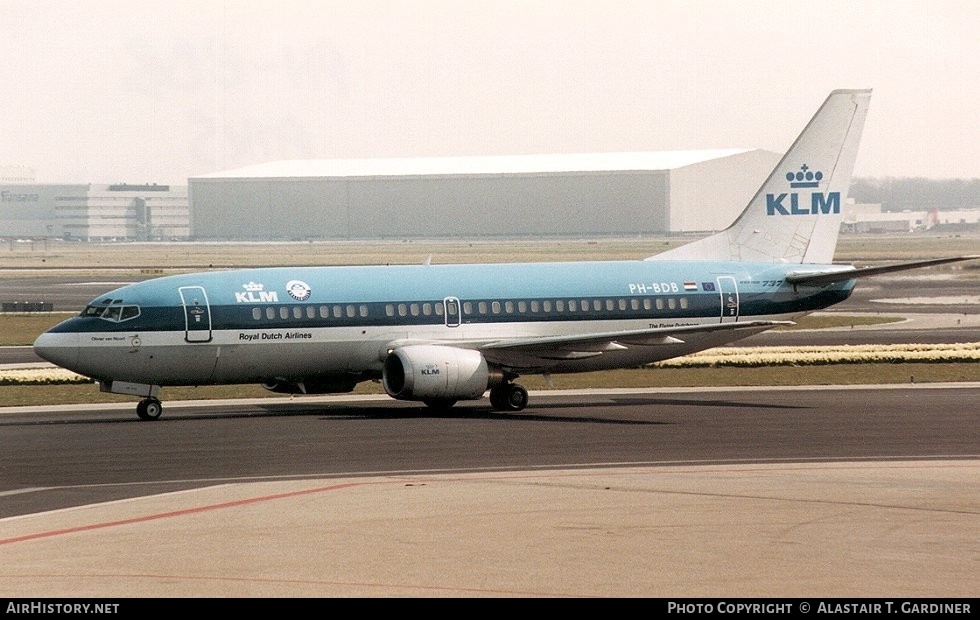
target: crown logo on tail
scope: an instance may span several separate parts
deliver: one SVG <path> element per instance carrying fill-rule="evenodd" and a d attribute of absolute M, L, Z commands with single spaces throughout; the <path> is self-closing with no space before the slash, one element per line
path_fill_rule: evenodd
<path fill-rule="evenodd" d="M 790 183 L 790 188 L 817 188 L 824 175 L 821 171 L 812 171 L 805 162 L 801 167 L 800 171 L 786 173 L 786 178 Z"/>

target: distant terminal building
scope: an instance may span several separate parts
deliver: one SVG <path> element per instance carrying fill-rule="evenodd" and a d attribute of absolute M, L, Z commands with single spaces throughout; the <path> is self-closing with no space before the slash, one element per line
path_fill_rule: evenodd
<path fill-rule="evenodd" d="M 62 195 L 56 204 L 57 218 L 65 238 L 80 238 L 88 241 L 133 240 L 183 240 L 189 237 L 189 206 L 186 186 L 174 186 L 155 184 L 120 184 L 90 185 L 85 193 L 73 196 Z"/>
<path fill-rule="evenodd" d="M 909 232 L 916 230 L 924 230 L 926 226 L 925 212 L 915 213 L 893 213 L 883 212 L 881 203 L 857 203 L 849 200 L 844 204 L 841 232 L 846 233 L 876 233 Z"/>
<path fill-rule="evenodd" d="M 935 209 L 916 211 L 911 210 L 890 212 L 882 210 L 882 204 L 866 204 L 849 202 L 843 208 L 844 212 L 841 231 L 845 233 L 888 233 L 919 232 L 933 230 L 948 232 L 970 232 L 980 230 L 980 209 L 939 210 Z"/>
<path fill-rule="evenodd" d="M 173 186 L 153 184 L 37 184 L 31 179 L 27 182 L 0 181 L 0 238 L 57 238 L 86 241 L 131 241 L 187 239 L 189 235 L 189 206 L 186 186 Z"/>
<path fill-rule="evenodd" d="M 965 209 L 941 211 L 933 210 L 929 212 L 928 216 L 932 221 L 932 225 L 938 229 L 951 232 L 960 231 L 964 232 L 975 231 L 980 231 L 980 208 Z"/>
<path fill-rule="evenodd" d="M 733 221 L 782 156 L 765 150 L 732 149 L 728 150 L 489 157 L 281 161 L 189 178 L 190 236 L 196 240 L 440 238 L 665 234 L 692 234 L 723 229 Z"/>

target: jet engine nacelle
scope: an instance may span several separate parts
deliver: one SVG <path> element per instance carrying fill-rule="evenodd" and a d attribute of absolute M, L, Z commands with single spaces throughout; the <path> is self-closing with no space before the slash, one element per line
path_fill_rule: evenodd
<path fill-rule="evenodd" d="M 395 349 L 385 359 L 383 369 L 383 385 L 386 392 L 394 398 L 406 400 L 471 400 L 481 398 L 487 389 L 497 382 L 499 373 L 492 373 L 483 355 L 478 351 L 438 345 L 411 345 Z"/>

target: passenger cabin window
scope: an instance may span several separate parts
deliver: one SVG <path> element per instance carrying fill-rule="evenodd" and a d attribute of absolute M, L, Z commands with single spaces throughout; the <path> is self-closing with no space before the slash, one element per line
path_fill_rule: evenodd
<path fill-rule="evenodd" d="M 390 302 L 379 304 L 376 310 L 363 303 L 299 306 L 251 307 L 251 316 L 255 321 L 298 320 L 346 320 L 370 317 L 376 312 L 392 319 L 396 317 L 403 319 L 449 315 L 447 320 L 458 321 L 460 314 L 469 321 L 493 320 L 494 315 L 505 319 L 523 315 L 533 320 L 592 320 L 615 316 L 624 318 L 637 313 L 659 312 L 692 309 L 692 302 L 687 296 L 664 296 L 646 297 L 616 297 L 545 299 L 458 300 L 451 298 L 434 302 Z M 122 300 L 104 299 L 89 305 L 79 315 L 115 322 L 127 321 L 140 315 L 139 305 L 125 304 Z"/>

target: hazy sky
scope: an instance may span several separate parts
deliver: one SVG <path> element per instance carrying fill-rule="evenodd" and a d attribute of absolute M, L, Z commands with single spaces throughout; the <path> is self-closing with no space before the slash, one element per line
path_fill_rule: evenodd
<path fill-rule="evenodd" d="M 0 0 L 0 164 L 33 167 L 39 182 L 155 182 L 185 185 L 188 177 L 274 160 L 756 148 L 784 152 L 828 93 L 834 88 L 874 88 L 855 175 L 980 178 L 980 6 L 975 0 L 734 0 L 730 1 L 420 0 L 409 1 L 247 0 Z"/>

